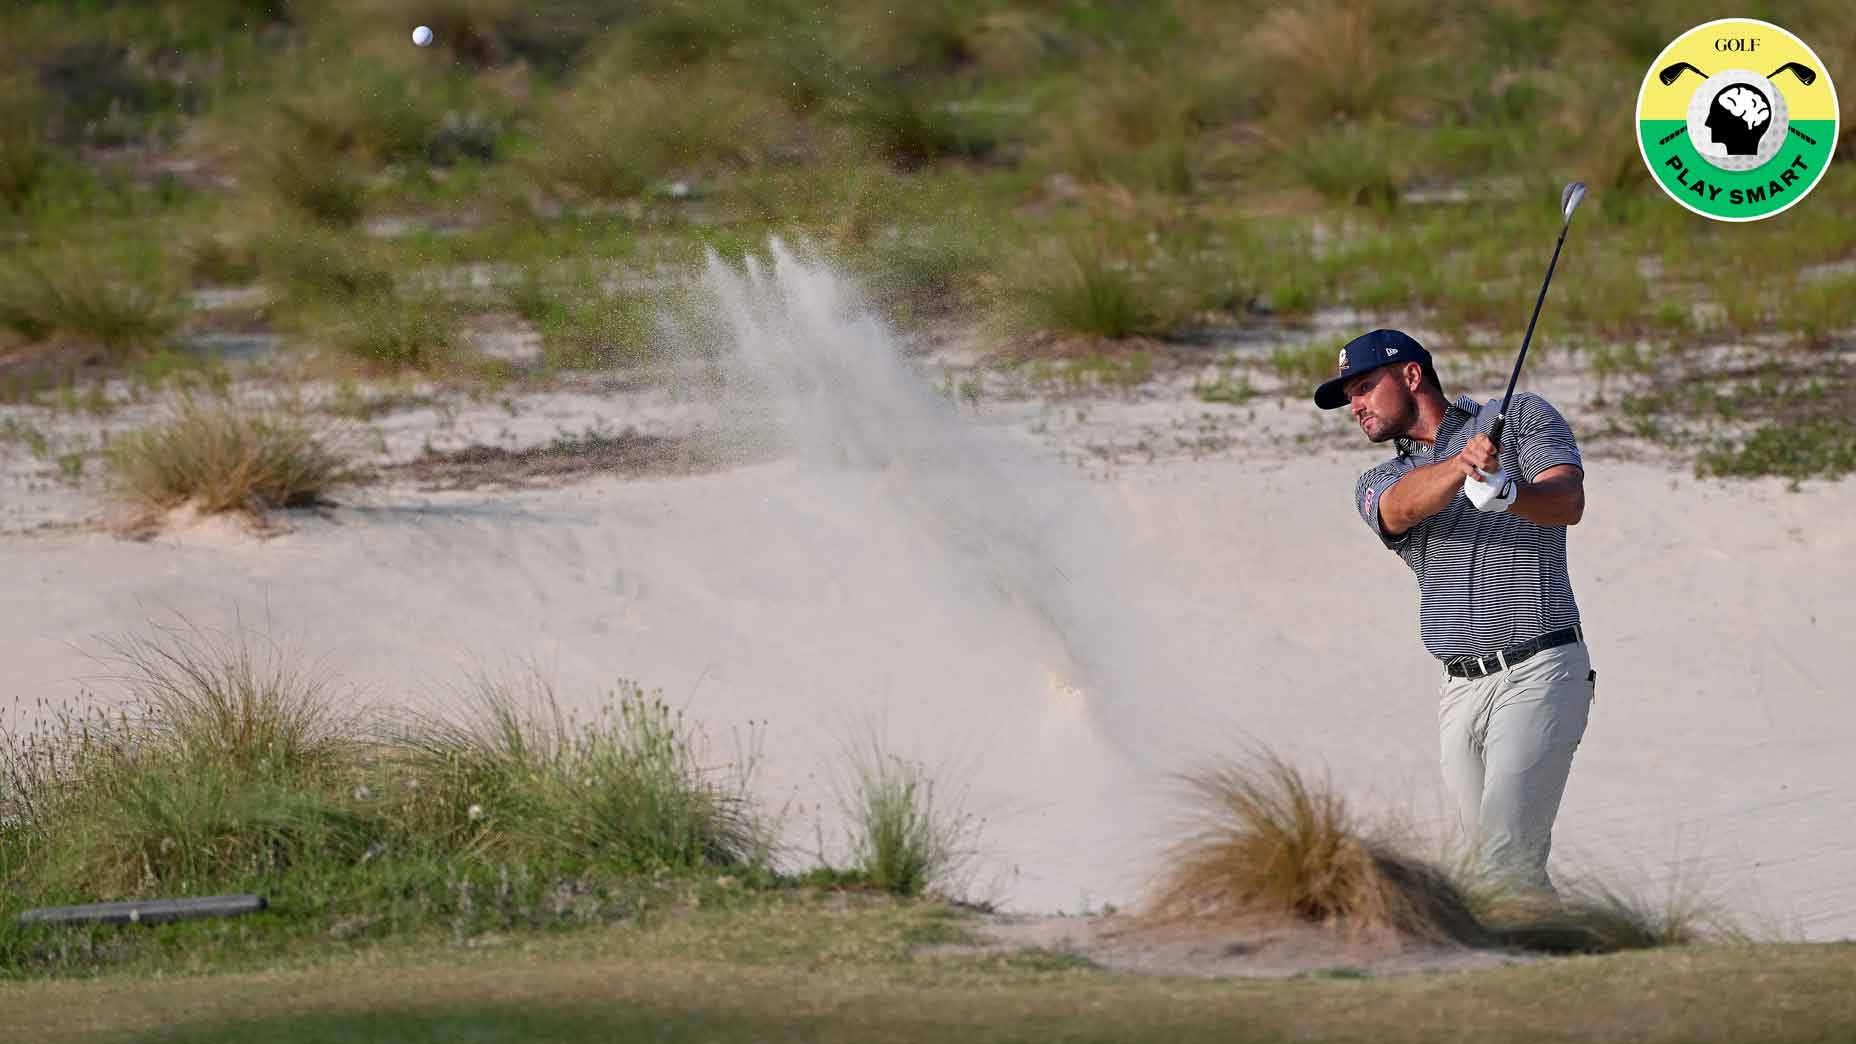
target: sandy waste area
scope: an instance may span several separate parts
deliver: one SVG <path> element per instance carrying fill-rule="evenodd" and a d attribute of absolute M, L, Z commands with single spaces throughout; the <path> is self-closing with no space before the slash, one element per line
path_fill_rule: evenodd
<path fill-rule="evenodd" d="M 1356 475 L 1382 457 L 1342 417 L 1318 414 L 1299 391 L 1231 405 L 1198 401 L 1189 374 L 1166 374 L 1134 390 L 1062 393 L 985 385 L 976 402 L 945 391 L 972 360 L 968 343 L 908 344 L 867 316 L 830 272 L 788 256 L 749 275 L 713 270 L 708 282 L 730 337 L 725 380 L 576 388 L 411 405 L 362 423 L 383 478 L 258 530 L 230 519 L 177 517 L 141 540 L 111 530 L 99 480 L 61 481 L 55 465 L 0 445 L 0 656 L 11 728 L 52 706 L 113 698 L 97 639 L 160 621 L 259 628 L 335 668 L 364 700 L 432 705 L 471 667 L 540 663 L 568 701 L 588 706 L 623 677 L 660 691 L 702 725 L 718 761 L 757 736 L 760 796 L 782 819 L 795 865 L 844 854 L 834 787 L 846 746 L 875 734 L 894 753 L 926 762 L 975 819 L 977 853 L 962 877 L 969 896 L 1021 914 L 1085 914 L 1134 905 L 1180 814 L 1175 774 L 1257 740 L 1336 780 L 1364 810 L 1400 814 L 1437 839 L 1447 835 L 1434 717 L 1439 668 L 1418 643 L 1416 587 L 1407 568 L 1368 534 L 1349 503 Z M 1587 513 L 1570 538 L 1574 583 L 1600 681 L 1556 831 L 1555 873 L 1601 870 L 1648 891 L 1704 886 L 1740 914 L 1814 940 L 1856 936 L 1856 641 L 1856 483 L 1710 482 L 1640 446 L 1588 439 Z M 1545 366 L 1524 383 L 1562 404 L 1582 436 L 1598 427 L 1578 377 Z M 55 432 L 146 421 L 132 408 L 102 420 L 6 408 Z M 1484 372 L 1450 390 L 1498 396 L 1500 381 Z M 523 454 L 579 435 L 585 453 Z"/>

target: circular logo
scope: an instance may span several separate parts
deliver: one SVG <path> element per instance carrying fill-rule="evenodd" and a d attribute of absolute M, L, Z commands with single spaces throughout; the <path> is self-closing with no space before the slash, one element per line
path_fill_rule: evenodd
<path fill-rule="evenodd" d="M 1771 216 L 1796 204 L 1818 183 L 1834 152 L 1839 120 L 1836 94 L 1829 75 L 1816 53 L 1793 34 L 1773 24 L 1751 19 L 1724 19 L 1695 26 L 1667 46 L 1646 73 L 1638 98 L 1639 145 L 1646 165 L 1666 192 L 1689 210 L 1720 221 L 1749 221 Z"/>

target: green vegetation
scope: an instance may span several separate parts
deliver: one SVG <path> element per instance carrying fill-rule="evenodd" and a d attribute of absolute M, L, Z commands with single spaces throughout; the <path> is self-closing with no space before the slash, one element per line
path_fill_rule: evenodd
<path fill-rule="evenodd" d="M 1697 468 L 1703 475 L 1746 476 L 1773 474 L 1791 479 L 1794 485 L 1804 478 L 1819 477 L 1839 478 L 1856 470 L 1856 429 L 1843 416 L 1818 416 L 1775 420 L 1761 425 L 1739 443 L 1712 448 L 1703 452 Z"/>
<path fill-rule="evenodd" d="M 1162 332 L 1162 319 L 1155 309 L 1151 295 L 1139 286 L 1126 264 L 1095 245 L 1073 244 L 1061 261 L 1043 263 L 1022 293 L 1032 323 L 1044 329 L 1101 338 L 1116 339 Z"/>
<path fill-rule="evenodd" d="M 936 780 L 925 765 L 889 753 L 873 734 L 864 744 L 847 749 L 848 777 L 839 783 L 839 802 L 850 824 L 853 865 L 871 887 L 900 896 L 920 896 L 935 887 L 948 885 L 967 855 L 977 824 L 945 792 L 937 793 Z"/>
<path fill-rule="evenodd" d="M 271 299 L 248 320 L 363 366 L 470 371 L 467 320 L 503 307 L 526 279 L 541 296 L 517 309 L 543 338 L 549 367 L 636 366 L 656 359 L 661 290 L 712 249 L 731 258 L 777 234 L 849 263 L 886 313 L 904 322 L 990 316 L 1033 328 L 1013 352 L 1073 357 L 1078 342 L 1158 337 L 1192 345 L 1210 329 L 1273 323 L 1293 342 L 1308 318 L 1336 307 L 1441 331 L 1444 351 L 1512 340 L 1527 312 L 1550 239 L 1556 187 L 1577 176 L 1594 186 L 1575 247 L 1564 257 L 1540 344 L 1639 345 L 1659 353 L 1732 341 L 1789 360 L 1847 338 L 1856 183 L 1829 177 L 1797 212 L 1736 228 L 1702 222 L 1664 200 L 1643 170 L 1623 99 L 1685 13 L 1666 1 L 1620 10 L 1586 0 L 1560 4 L 1322 0 L 1286 7 L 1253 1 L 1171 0 L 1149 4 L 944 0 L 919 5 L 687 2 L 388 5 L 76 4 L 29 0 L 0 14 L 0 332 L 45 348 L 31 363 L 56 371 L 189 337 L 219 319 L 188 310 L 175 287 L 259 282 Z M 1801 0 L 1776 14 L 1811 37 L 1832 69 L 1856 60 L 1833 3 Z M 414 49 L 380 12 L 433 25 L 436 44 Z M 121 244 L 163 244 L 129 264 Z"/>
<path fill-rule="evenodd" d="M 769 853 L 747 793 L 754 765 L 744 764 L 728 779 L 715 779 L 698 763 L 693 728 L 657 696 L 625 681 L 589 720 L 564 712 L 550 683 L 534 669 L 514 677 L 479 674 L 454 702 L 458 708 L 450 718 L 417 718 L 395 731 L 391 747 L 377 755 L 391 774 L 380 800 L 397 803 L 395 818 L 439 844 L 477 857 L 518 863 L 563 857 L 624 872 L 760 867 Z"/>
<path fill-rule="evenodd" d="M 34 340 L 64 339 L 84 351 L 100 350 L 110 356 L 156 345 L 174 330 L 182 317 L 174 294 L 154 276 L 119 267 L 97 257 L 66 251 L 35 257 L 18 257 L 0 267 L 0 324 Z"/>
<path fill-rule="evenodd" d="M 307 417 L 303 410 L 285 405 L 245 407 L 222 398 L 182 392 L 173 399 L 172 418 L 158 425 L 122 436 L 108 447 L 109 466 L 120 494 L 144 510 L 161 511 L 190 501 L 202 512 L 246 511 L 254 513 L 314 503 L 333 487 L 359 476 L 337 438 Z"/>
<path fill-rule="evenodd" d="M 1856 969 L 1856 946 L 1732 946 L 1640 952 L 1449 974 L 1362 978 L 1345 970 L 1283 982 L 1156 978 L 1092 969 L 1063 954 L 1005 958 L 935 953 L 913 941 L 945 912 L 931 905 L 712 894 L 684 913 L 648 912 L 605 930 L 530 943 L 409 953 L 381 947 L 266 972 L 0 984 L 11 1027 L 22 1039 L 47 1042 L 135 1040 L 161 1042 L 307 1041 L 480 1042 L 657 1040 L 851 1042 L 877 1040 L 1228 1042 L 1317 1041 L 1403 1044 L 1444 1039 L 1497 1039 L 1526 1044 L 1626 1039 L 1654 1044 L 1736 1044 L 1747 1041 L 1841 1042 L 1856 1031 L 1856 1004 L 1843 987 Z"/>
<path fill-rule="evenodd" d="M 721 770 L 706 764 L 698 733 L 659 699 L 625 683 L 585 721 L 563 713 L 550 688 L 532 678 L 475 677 L 450 716 L 381 720 L 326 672 L 262 636 L 174 626 L 111 641 L 106 658 L 123 690 L 119 711 L 61 712 L 22 737 L 8 733 L 0 758 L 0 975 L 161 958 L 172 946 L 235 958 L 314 940 L 325 933 L 379 937 L 604 923 L 653 902 L 678 903 L 694 884 L 727 890 L 718 873 L 738 882 L 770 882 L 770 841 L 746 797 L 753 755 Z M 249 890 L 269 896 L 275 908 L 256 937 L 214 938 L 212 925 L 179 925 L 113 943 L 110 928 L 27 926 L 13 920 L 23 906 L 137 897 L 213 894 Z"/>

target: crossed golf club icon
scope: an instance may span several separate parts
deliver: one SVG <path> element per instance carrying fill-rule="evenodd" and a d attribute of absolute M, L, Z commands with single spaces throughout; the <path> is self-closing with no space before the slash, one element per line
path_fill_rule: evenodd
<path fill-rule="evenodd" d="M 1658 78 L 1664 86 L 1671 86 L 1685 72 L 1692 72 L 1706 80 L 1708 75 L 1689 63 L 1680 61 L 1667 66 L 1658 73 Z M 1792 72 L 1804 86 L 1811 86 L 1817 77 L 1815 71 L 1799 62 L 1791 61 L 1785 63 L 1769 75 L 1766 79 L 1771 80 L 1788 71 Z M 1793 126 L 1789 131 L 1811 145 L 1816 145 L 1815 140 Z M 1687 131 L 1683 129 L 1675 131 L 1659 140 L 1659 145 L 1665 145 Z"/>

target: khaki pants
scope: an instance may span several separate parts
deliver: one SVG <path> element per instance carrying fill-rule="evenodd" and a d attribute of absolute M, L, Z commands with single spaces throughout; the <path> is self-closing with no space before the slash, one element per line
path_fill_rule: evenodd
<path fill-rule="evenodd" d="M 1546 871 L 1552 831 L 1575 751 L 1584 733 L 1595 692 L 1595 676 L 1583 641 L 1543 651 L 1512 667 L 1480 678 L 1443 677 L 1439 713 L 1442 773 L 1466 836 L 1477 845 L 1484 869 L 1523 887 L 1553 889 Z"/>

